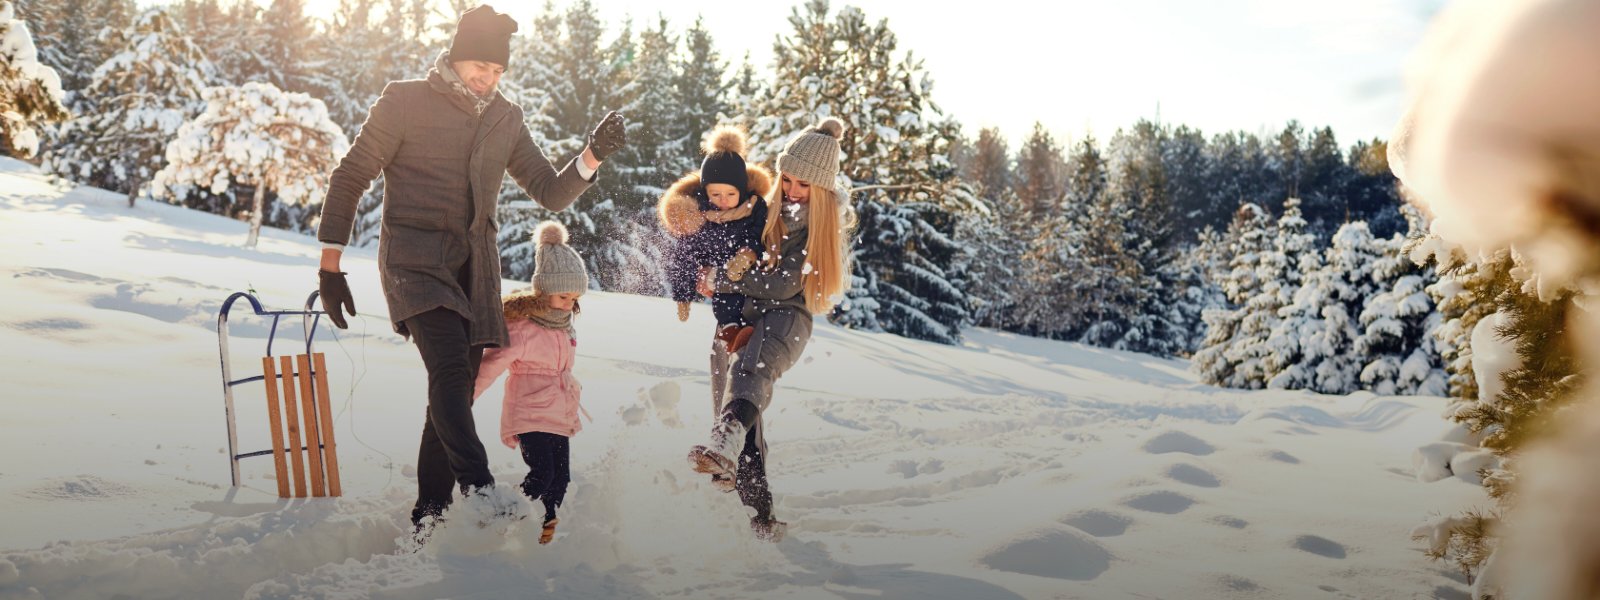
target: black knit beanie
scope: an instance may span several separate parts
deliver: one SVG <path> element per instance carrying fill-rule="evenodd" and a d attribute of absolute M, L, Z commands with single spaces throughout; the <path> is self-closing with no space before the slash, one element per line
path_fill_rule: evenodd
<path fill-rule="evenodd" d="M 739 191 L 741 200 L 749 196 L 747 171 L 745 162 L 740 155 L 732 151 L 719 150 L 708 154 L 701 165 L 701 182 L 702 186 L 719 183 L 733 186 Z"/>
<path fill-rule="evenodd" d="M 450 61 L 478 60 L 507 67 L 510 53 L 510 36 L 518 30 L 518 26 L 513 18 L 505 14 L 495 12 L 489 5 L 480 5 L 461 14 L 449 51 Z"/>

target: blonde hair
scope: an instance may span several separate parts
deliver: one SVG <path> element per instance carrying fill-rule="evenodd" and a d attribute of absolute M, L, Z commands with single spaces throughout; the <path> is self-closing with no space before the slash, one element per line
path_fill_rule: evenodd
<path fill-rule="evenodd" d="M 538 312 L 544 312 L 551 309 L 550 298 L 550 294 L 544 294 L 534 291 L 529 287 L 531 309 Z M 573 299 L 573 307 L 570 311 L 575 315 L 580 314 L 582 309 L 579 299 Z"/>
<path fill-rule="evenodd" d="M 855 215 L 848 205 L 842 205 L 836 192 L 813 185 L 810 189 L 805 262 L 810 264 L 809 272 L 803 272 L 803 296 L 807 310 L 814 314 L 829 314 L 848 287 L 850 267 L 847 244 L 855 227 Z M 773 179 L 773 187 L 768 192 L 768 198 L 778 198 L 777 206 L 769 206 L 766 223 L 762 235 L 762 243 L 767 249 L 766 263 L 769 268 L 775 266 L 780 260 L 781 245 L 788 232 L 782 217 L 781 182 L 783 175 L 780 171 Z"/>

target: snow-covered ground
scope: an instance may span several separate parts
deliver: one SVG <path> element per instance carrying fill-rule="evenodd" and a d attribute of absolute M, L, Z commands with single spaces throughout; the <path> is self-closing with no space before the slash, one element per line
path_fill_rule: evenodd
<path fill-rule="evenodd" d="M 345 259 L 361 315 L 347 332 L 318 337 L 318 349 L 328 354 L 345 497 L 335 499 L 277 500 L 270 458 L 245 459 L 243 488 L 230 488 L 215 322 L 220 303 L 235 291 L 255 290 L 269 308 L 294 309 L 313 290 L 316 243 L 302 236 L 264 229 L 259 249 L 242 249 L 247 224 L 152 202 L 128 210 L 124 196 L 54 183 L 23 163 L 0 158 L 0 424 L 0 598 L 602 598 L 1466 598 L 1465 578 L 1423 557 L 1407 532 L 1425 518 L 1484 501 L 1477 485 L 1459 478 L 1423 485 L 1413 477 L 1412 452 L 1444 432 L 1441 399 L 1222 390 L 1198 384 L 1185 363 L 974 329 L 960 348 L 820 325 L 803 361 L 781 381 L 769 416 L 772 481 L 790 536 L 778 545 L 752 539 L 739 503 L 690 472 L 683 456 L 711 424 L 705 352 L 713 323 L 707 306 L 680 324 L 666 299 L 599 293 L 585 297 L 578 371 L 594 421 L 574 441 L 573 485 L 555 543 L 540 547 L 536 522 L 526 521 L 488 552 L 445 532 L 420 553 L 399 547 L 414 489 L 413 467 L 424 407 L 421 361 L 386 324 L 372 251 L 355 250 Z M 229 320 L 236 377 L 258 368 L 268 330 L 241 302 Z M 497 443 L 499 390 L 486 394 L 475 415 L 498 479 L 517 482 L 525 471 L 516 452 Z M 262 386 L 237 388 L 241 451 L 268 447 Z M 300 324 L 283 324 L 275 353 L 290 351 Z"/>

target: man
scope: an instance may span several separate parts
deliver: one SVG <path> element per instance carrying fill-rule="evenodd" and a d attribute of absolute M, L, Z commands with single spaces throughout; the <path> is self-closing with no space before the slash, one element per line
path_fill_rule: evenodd
<path fill-rule="evenodd" d="M 518 28 L 513 19 L 484 4 L 462 14 L 449 50 L 441 54 L 425 80 L 391 82 L 374 105 L 351 148 L 332 175 L 318 232 L 323 248 L 319 276 L 323 307 L 336 327 L 347 328 L 344 312 L 356 313 L 339 257 L 352 232 L 358 200 L 380 171 L 385 180 L 378 267 L 394 330 L 414 340 L 428 374 L 428 405 L 417 465 L 419 496 L 411 517 L 420 528 L 426 518 L 440 515 L 452 501 L 454 483 L 466 494 L 483 493 L 493 483 L 483 446 L 476 433 L 470 404 L 477 367 L 485 346 L 505 346 L 508 337 L 500 302 L 501 275 L 494 214 L 504 174 L 508 174 L 543 207 L 557 212 L 571 205 L 592 183 L 600 162 L 625 144 L 623 117 L 612 111 L 590 132 L 586 150 L 558 171 L 533 142 L 520 107 L 508 101 L 495 89 L 508 64 L 510 37 Z"/>

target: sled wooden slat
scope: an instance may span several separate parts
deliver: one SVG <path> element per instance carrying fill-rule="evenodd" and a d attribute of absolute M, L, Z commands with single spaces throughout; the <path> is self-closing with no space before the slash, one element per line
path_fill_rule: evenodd
<path fill-rule="evenodd" d="M 287 420 L 287 440 L 294 478 L 295 497 L 303 498 L 307 496 L 306 489 L 306 476 L 303 458 L 301 452 L 302 448 L 298 410 L 295 391 L 294 370 L 293 357 L 283 356 L 281 360 L 281 371 Z"/>
<path fill-rule="evenodd" d="M 279 382 L 272 357 L 263 357 L 262 361 L 266 392 L 266 396 L 274 462 L 275 476 L 279 498 L 287 498 L 290 494 L 288 471 L 285 453 L 284 436 L 279 396 L 277 390 Z"/>
<path fill-rule="evenodd" d="M 321 421 L 320 431 L 322 440 L 326 475 L 329 496 L 337 497 L 342 495 L 334 432 L 334 421 L 331 408 L 331 398 L 329 394 L 324 353 L 315 353 L 313 357 L 315 388 Z"/>
<path fill-rule="evenodd" d="M 304 425 L 300 413 L 301 403 L 295 398 L 310 396 L 315 401 L 315 392 L 297 393 L 292 354 L 279 363 L 283 353 L 274 351 L 274 344 L 280 337 L 280 326 L 287 317 L 301 320 L 301 331 L 297 341 L 303 344 L 303 354 L 314 354 L 313 343 L 321 318 L 326 312 L 317 308 L 318 292 L 313 290 L 300 310 L 266 310 L 253 292 L 233 292 L 223 301 L 216 320 L 217 344 L 224 415 L 226 419 L 227 455 L 232 486 L 236 489 L 244 486 L 240 463 L 243 458 L 274 455 L 277 484 L 291 486 L 299 498 L 307 495 L 304 479 L 307 470 L 302 453 L 310 446 L 325 447 L 318 434 L 302 443 L 301 429 Z M 228 330 L 230 311 L 239 301 L 247 302 L 252 316 L 265 320 L 267 329 L 262 374 L 241 378 L 235 377 L 230 359 L 230 341 Z M 238 436 L 235 391 L 239 385 L 252 385 L 262 381 L 267 387 L 272 431 L 277 437 L 272 448 L 253 451 L 241 451 Z M 297 485 L 288 485 L 291 469 L 297 480 Z M 307 414 L 314 421 L 320 417 L 313 411 Z"/>
<path fill-rule="evenodd" d="M 308 473 L 313 497 L 323 497 L 327 495 L 324 483 L 324 474 L 319 431 L 317 401 L 314 395 L 309 355 L 302 354 L 295 357 L 300 371 L 297 378 L 300 388 L 306 445 L 309 462 L 309 469 Z"/>

